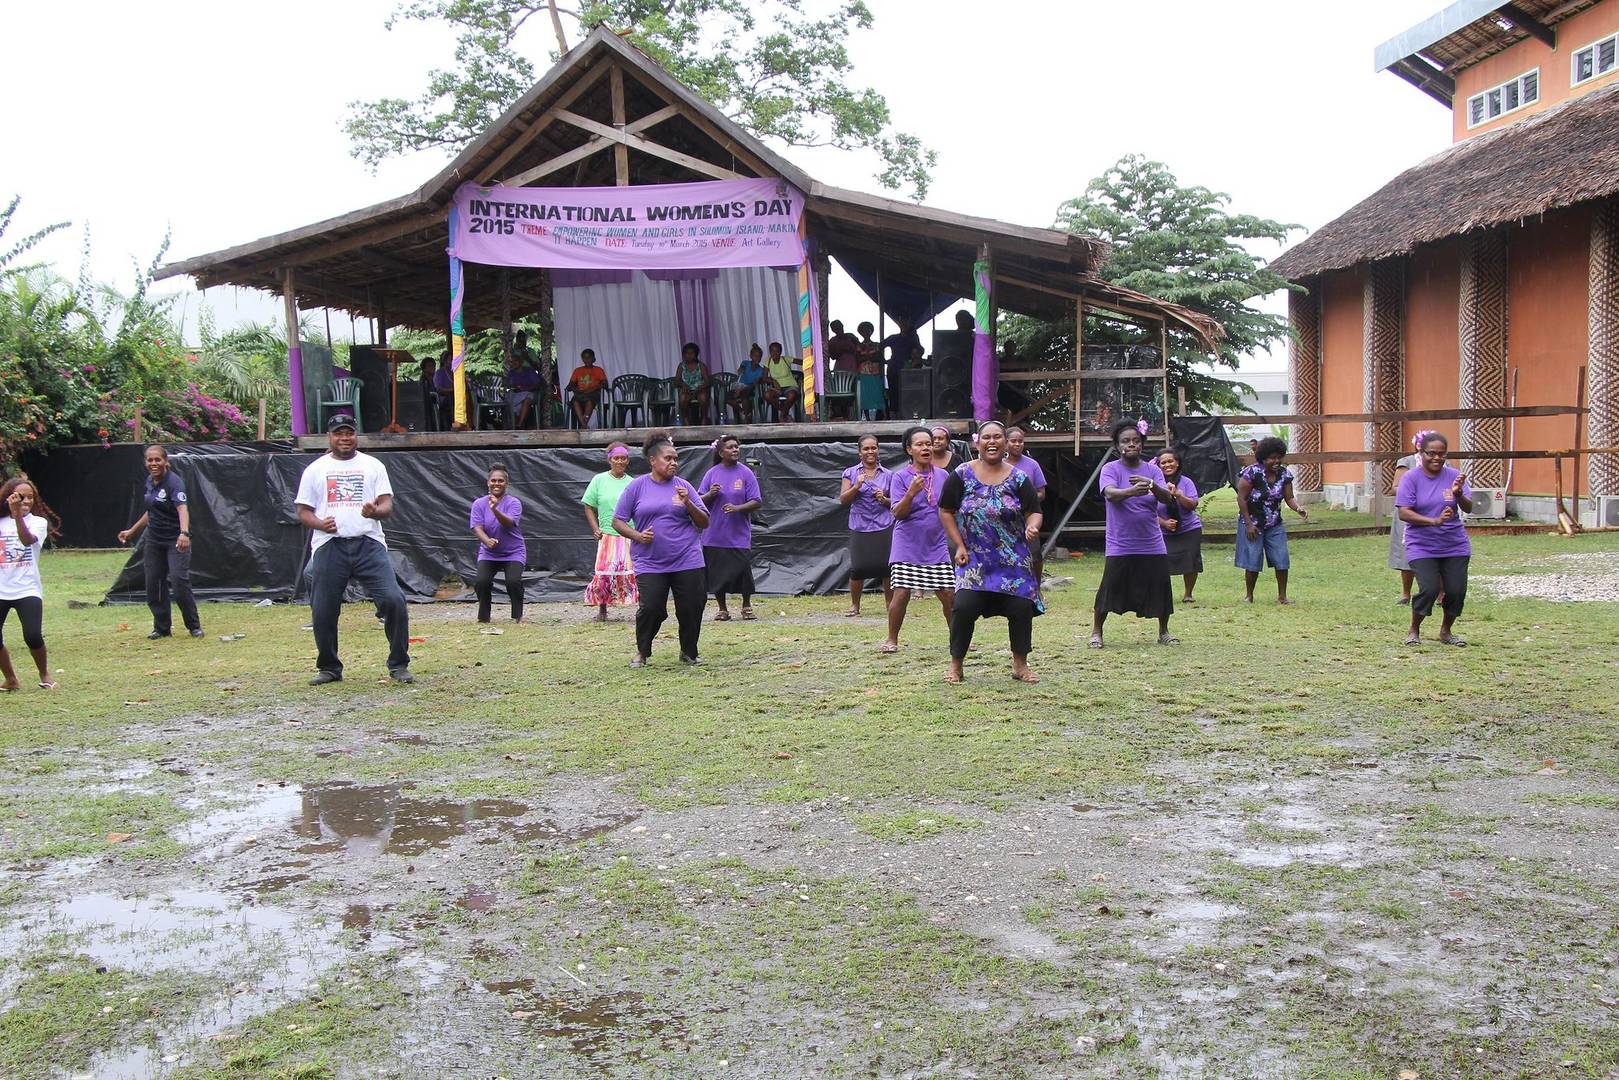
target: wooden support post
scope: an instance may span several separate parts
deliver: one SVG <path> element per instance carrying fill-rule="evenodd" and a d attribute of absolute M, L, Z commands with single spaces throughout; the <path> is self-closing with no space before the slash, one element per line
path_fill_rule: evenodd
<path fill-rule="evenodd" d="M 1176 415 L 1182 417 L 1187 416 L 1187 398 L 1185 385 L 1177 385 Z"/>
<path fill-rule="evenodd" d="M 132 435 L 133 443 L 140 444 L 144 443 L 143 407 L 137 406 L 134 411 Z"/>
<path fill-rule="evenodd" d="M 296 299 L 294 291 L 294 270 L 288 266 L 283 272 L 283 295 L 288 351 L 288 370 L 291 422 L 291 431 L 294 436 L 311 434 L 311 427 L 306 412 L 306 399 L 303 374 Z M 318 415 L 315 419 L 318 427 L 319 421 Z"/>
<path fill-rule="evenodd" d="M 1581 478 L 1586 468 L 1586 464 L 1580 457 L 1583 444 L 1586 422 L 1587 366 L 1580 365 L 1577 375 L 1576 413 L 1574 417 L 1572 507 L 1573 519 L 1577 529 L 1582 523 L 1581 498 Z"/>
<path fill-rule="evenodd" d="M 377 347 L 387 348 L 387 330 L 388 326 L 386 312 L 385 299 L 379 297 L 377 301 L 377 316 L 375 321 L 376 331 L 375 336 Z"/>
<path fill-rule="evenodd" d="M 624 77 L 622 68 L 616 64 L 609 71 L 612 118 L 613 125 L 622 134 L 627 121 L 626 114 Z M 623 142 L 617 142 L 613 148 L 615 168 L 616 186 L 629 186 L 630 181 L 628 145 Z"/>
<path fill-rule="evenodd" d="M 1159 328 L 1160 365 L 1165 372 L 1162 378 L 1162 396 L 1165 419 L 1165 446 L 1169 446 L 1171 439 L 1168 415 L 1170 406 L 1168 392 L 1169 344 L 1166 319 L 1159 319 Z M 1184 387 L 1178 387 L 1181 406 L 1180 412 L 1184 414 Z"/>
<path fill-rule="evenodd" d="M 260 397 L 257 401 L 258 408 L 257 413 L 257 439 L 264 442 L 267 438 L 267 399 Z"/>
<path fill-rule="evenodd" d="M 498 293 L 499 315 L 502 337 L 502 355 L 501 362 L 504 367 L 506 357 L 512 348 L 513 338 L 511 310 L 511 290 L 510 269 L 502 267 L 499 272 L 498 283 Z"/>
<path fill-rule="evenodd" d="M 1076 300 L 1075 315 L 1076 319 L 1074 341 L 1074 368 L 1076 376 L 1072 384 L 1072 428 L 1074 440 L 1074 452 L 1077 456 L 1082 451 L 1081 412 L 1082 395 L 1081 390 L 1081 379 L 1078 374 L 1082 369 L 1084 320 L 1085 316 L 1085 299 L 1082 293 Z"/>

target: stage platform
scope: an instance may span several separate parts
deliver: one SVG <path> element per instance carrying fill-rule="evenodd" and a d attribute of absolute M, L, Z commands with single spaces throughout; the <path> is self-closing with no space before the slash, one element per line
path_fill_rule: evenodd
<path fill-rule="evenodd" d="M 524 449 L 604 447 L 617 440 L 638 451 L 652 427 L 627 428 L 480 430 L 444 432 L 360 433 L 358 447 L 367 452 L 408 450 L 499 449 Z M 970 419 L 928 421 L 851 421 L 669 426 L 662 429 L 670 432 L 678 446 L 707 445 L 723 435 L 733 435 L 746 444 L 851 442 L 866 434 L 876 434 L 884 443 L 897 442 L 906 430 L 918 424 L 943 424 L 957 437 L 966 437 L 974 427 Z M 326 434 L 297 437 L 293 442 L 300 450 L 325 452 L 328 444 Z"/>

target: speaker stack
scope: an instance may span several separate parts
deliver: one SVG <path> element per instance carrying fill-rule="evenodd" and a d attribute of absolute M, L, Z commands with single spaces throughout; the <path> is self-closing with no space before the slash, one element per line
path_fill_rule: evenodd
<path fill-rule="evenodd" d="M 932 379 L 933 418 L 942 419 L 970 418 L 972 414 L 971 387 L 972 356 L 974 335 L 971 331 L 953 330 L 935 330 L 933 334 Z"/>
<path fill-rule="evenodd" d="M 898 368 L 891 373 L 894 384 L 894 416 L 898 419 L 921 420 L 931 418 L 933 402 L 933 371 L 929 368 Z"/>
<path fill-rule="evenodd" d="M 357 418 L 362 431 L 376 433 L 391 422 L 390 400 L 391 386 L 389 366 L 378 347 L 356 345 L 351 347 L 348 366 L 352 376 L 362 380 L 360 395 L 360 414 Z"/>

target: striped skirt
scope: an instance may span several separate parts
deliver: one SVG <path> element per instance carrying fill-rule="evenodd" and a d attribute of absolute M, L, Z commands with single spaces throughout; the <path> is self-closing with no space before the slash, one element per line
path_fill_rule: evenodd
<path fill-rule="evenodd" d="M 894 588 L 922 592 L 932 592 L 942 589 L 954 590 L 956 586 L 955 568 L 952 563 L 922 564 L 897 562 L 890 564 L 889 573 L 890 584 Z"/>
<path fill-rule="evenodd" d="M 604 532 L 599 542 L 592 578 L 585 592 L 585 603 L 595 606 L 637 604 L 639 599 L 635 574 L 631 558 L 629 541 L 624 537 Z"/>

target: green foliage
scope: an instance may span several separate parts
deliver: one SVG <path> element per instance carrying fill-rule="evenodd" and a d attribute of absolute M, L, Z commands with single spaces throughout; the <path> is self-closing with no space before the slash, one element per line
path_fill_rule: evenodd
<path fill-rule="evenodd" d="M 1281 243 L 1296 226 L 1225 210 L 1230 197 L 1200 186 L 1182 186 L 1166 165 L 1128 154 L 1088 184 L 1083 194 L 1060 205 L 1054 227 L 1109 240 L 1114 250 L 1099 274 L 1106 280 L 1214 317 L 1227 331 L 1214 362 L 1235 369 L 1242 356 L 1285 340 L 1288 333 L 1287 319 L 1255 310 L 1248 301 L 1292 286 L 1266 267 L 1266 260 L 1245 248 L 1245 242 L 1266 241 Z M 1169 385 L 1185 387 L 1189 410 L 1241 409 L 1236 387 L 1197 370 L 1209 359 L 1194 334 L 1170 324 Z M 1000 335 L 1017 341 L 1021 355 L 1057 366 L 1072 364 L 1073 323 L 1009 315 L 1000 322 Z M 1087 344 L 1157 344 L 1156 336 L 1120 322 L 1088 317 L 1083 338 Z"/>
<path fill-rule="evenodd" d="M 24 451 L 43 451 L 68 443 L 107 441 L 131 436 L 136 408 L 141 409 L 146 437 L 170 442 L 248 436 L 252 431 L 238 408 L 213 396 L 199 378 L 194 359 L 179 345 L 179 332 L 168 314 L 169 302 L 148 296 L 152 269 L 162 257 L 162 248 L 149 266 L 137 269 L 134 288 L 126 293 L 87 281 L 73 284 L 40 267 L 20 267 L 0 275 L 0 374 L 9 392 L 0 396 L 0 467 L 10 466 Z M 42 235 L 37 233 L 3 256 L 8 260 Z M 0 217 L 0 242 L 15 205 Z"/>
<path fill-rule="evenodd" d="M 453 67 L 431 71 L 424 91 L 414 100 L 395 98 L 353 103 L 346 127 L 354 155 L 371 166 L 405 152 L 436 148 L 459 150 L 509 108 L 535 81 L 535 66 L 517 50 L 518 36 L 532 22 L 545 24 L 564 17 L 582 35 L 602 25 L 624 33 L 630 42 L 751 133 L 795 146 L 826 146 L 875 153 L 881 162 L 877 178 L 886 189 L 909 186 L 917 199 L 925 196 L 936 157 L 916 136 L 893 129 L 888 104 L 880 92 L 856 85 L 845 39 L 872 26 L 872 15 L 861 0 L 844 0 L 821 18 L 806 12 L 804 0 L 590 0 L 574 12 L 531 0 L 408 0 L 386 23 L 390 29 L 400 20 L 448 23 L 457 33 Z"/>

